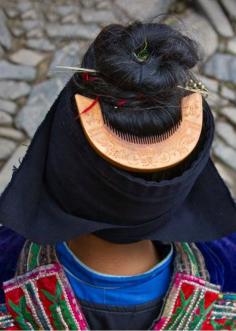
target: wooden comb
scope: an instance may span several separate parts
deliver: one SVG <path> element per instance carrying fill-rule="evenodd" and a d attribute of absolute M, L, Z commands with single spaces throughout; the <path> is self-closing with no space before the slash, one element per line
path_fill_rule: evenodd
<path fill-rule="evenodd" d="M 99 102 L 94 103 L 94 99 L 89 98 L 79 94 L 75 95 L 78 112 L 82 127 L 86 137 L 90 144 L 95 150 L 99 154 L 106 160 L 114 165 L 126 170 L 136 172 L 153 172 L 174 166 L 186 158 L 193 150 L 197 144 L 201 133 L 203 121 L 202 96 L 198 93 L 194 93 L 181 99 L 181 109 L 182 117 L 181 122 L 168 132 L 162 135 L 157 135 L 154 137 L 146 137 L 142 138 L 136 137 L 131 137 L 130 135 L 119 132 L 110 127 L 104 120 Z M 83 113 L 93 102 L 93 107 Z"/>

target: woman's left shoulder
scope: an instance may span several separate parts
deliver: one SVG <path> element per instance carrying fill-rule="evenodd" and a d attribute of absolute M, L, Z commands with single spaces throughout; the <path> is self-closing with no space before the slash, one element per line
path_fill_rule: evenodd
<path fill-rule="evenodd" d="M 0 226 L 0 304 L 4 302 L 4 294 L 2 288 L 2 283 L 10 278 L 14 277 L 15 272 L 18 259 L 22 248 L 25 242 L 24 238 L 15 232 L 3 226 Z"/>
<path fill-rule="evenodd" d="M 236 232 L 230 235 L 214 241 L 197 243 L 197 245 L 201 252 L 204 258 L 207 269 L 210 275 L 211 282 L 217 284 L 221 285 L 222 291 L 227 292 L 236 292 L 236 284 L 235 280 L 236 276 Z"/>

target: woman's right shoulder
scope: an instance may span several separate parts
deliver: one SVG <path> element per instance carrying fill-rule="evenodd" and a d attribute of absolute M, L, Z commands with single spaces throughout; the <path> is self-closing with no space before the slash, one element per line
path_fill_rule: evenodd
<path fill-rule="evenodd" d="M 0 304 L 4 302 L 4 294 L 2 288 L 2 283 L 14 277 L 15 272 L 18 259 L 23 246 L 25 242 L 25 238 L 24 238 L 12 230 L 3 226 L 0 226 Z"/>

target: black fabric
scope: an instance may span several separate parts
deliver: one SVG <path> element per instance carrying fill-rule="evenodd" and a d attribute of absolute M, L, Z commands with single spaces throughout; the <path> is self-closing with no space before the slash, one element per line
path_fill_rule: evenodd
<path fill-rule="evenodd" d="M 40 243 L 54 243 L 70 239 L 79 235 L 94 232 L 108 240 L 116 242 L 131 242 L 143 239 L 176 241 L 180 240 L 187 241 L 212 240 L 236 231 L 236 208 L 228 190 L 216 170 L 209 157 L 214 131 L 213 117 L 207 103 L 204 104 L 206 134 L 204 145 L 192 165 L 179 176 L 169 180 L 163 180 L 159 182 L 151 181 L 136 177 L 130 173 L 122 171 L 114 167 L 96 153 L 86 140 L 79 121 L 74 118 L 77 114 L 74 98 L 77 88 L 72 78 L 55 102 L 37 131 L 22 163 L 17 171 L 13 174 L 13 178 L 1 197 L 0 202 L 0 222 L 16 231 L 28 239 Z"/>
<path fill-rule="evenodd" d="M 80 301 L 81 307 L 89 326 L 90 330 L 147 330 L 151 328 L 153 321 L 157 319 L 161 310 L 163 304 L 163 300 L 158 300 L 152 301 L 142 305 L 138 305 L 129 307 L 119 307 L 104 305 L 92 304 L 84 301 Z"/>

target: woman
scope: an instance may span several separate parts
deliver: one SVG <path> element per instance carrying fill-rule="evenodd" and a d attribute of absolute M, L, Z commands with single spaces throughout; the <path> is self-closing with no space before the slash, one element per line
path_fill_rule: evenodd
<path fill-rule="evenodd" d="M 196 80 L 190 70 L 199 62 L 198 48 L 194 41 L 165 24 L 144 24 L 137 22 L 128 26 L 110 25 L 103 29 L 87 51 L 80 67 L 60 94 L 37 131 L 26 155 L 0 200 L 1 230 L 1 267 L 2 299 L 0 323 L 2 329 L 155 329 L 159 330 L 176 329 L 234 329 L 236 325 L 236 302 L 235 287 L 236 259 L 235 254 L 236 208 L 228 190 L 216 170 L 209 156 L 214 130 L 213 116 L 205 99 L 206 89 Z"/>

